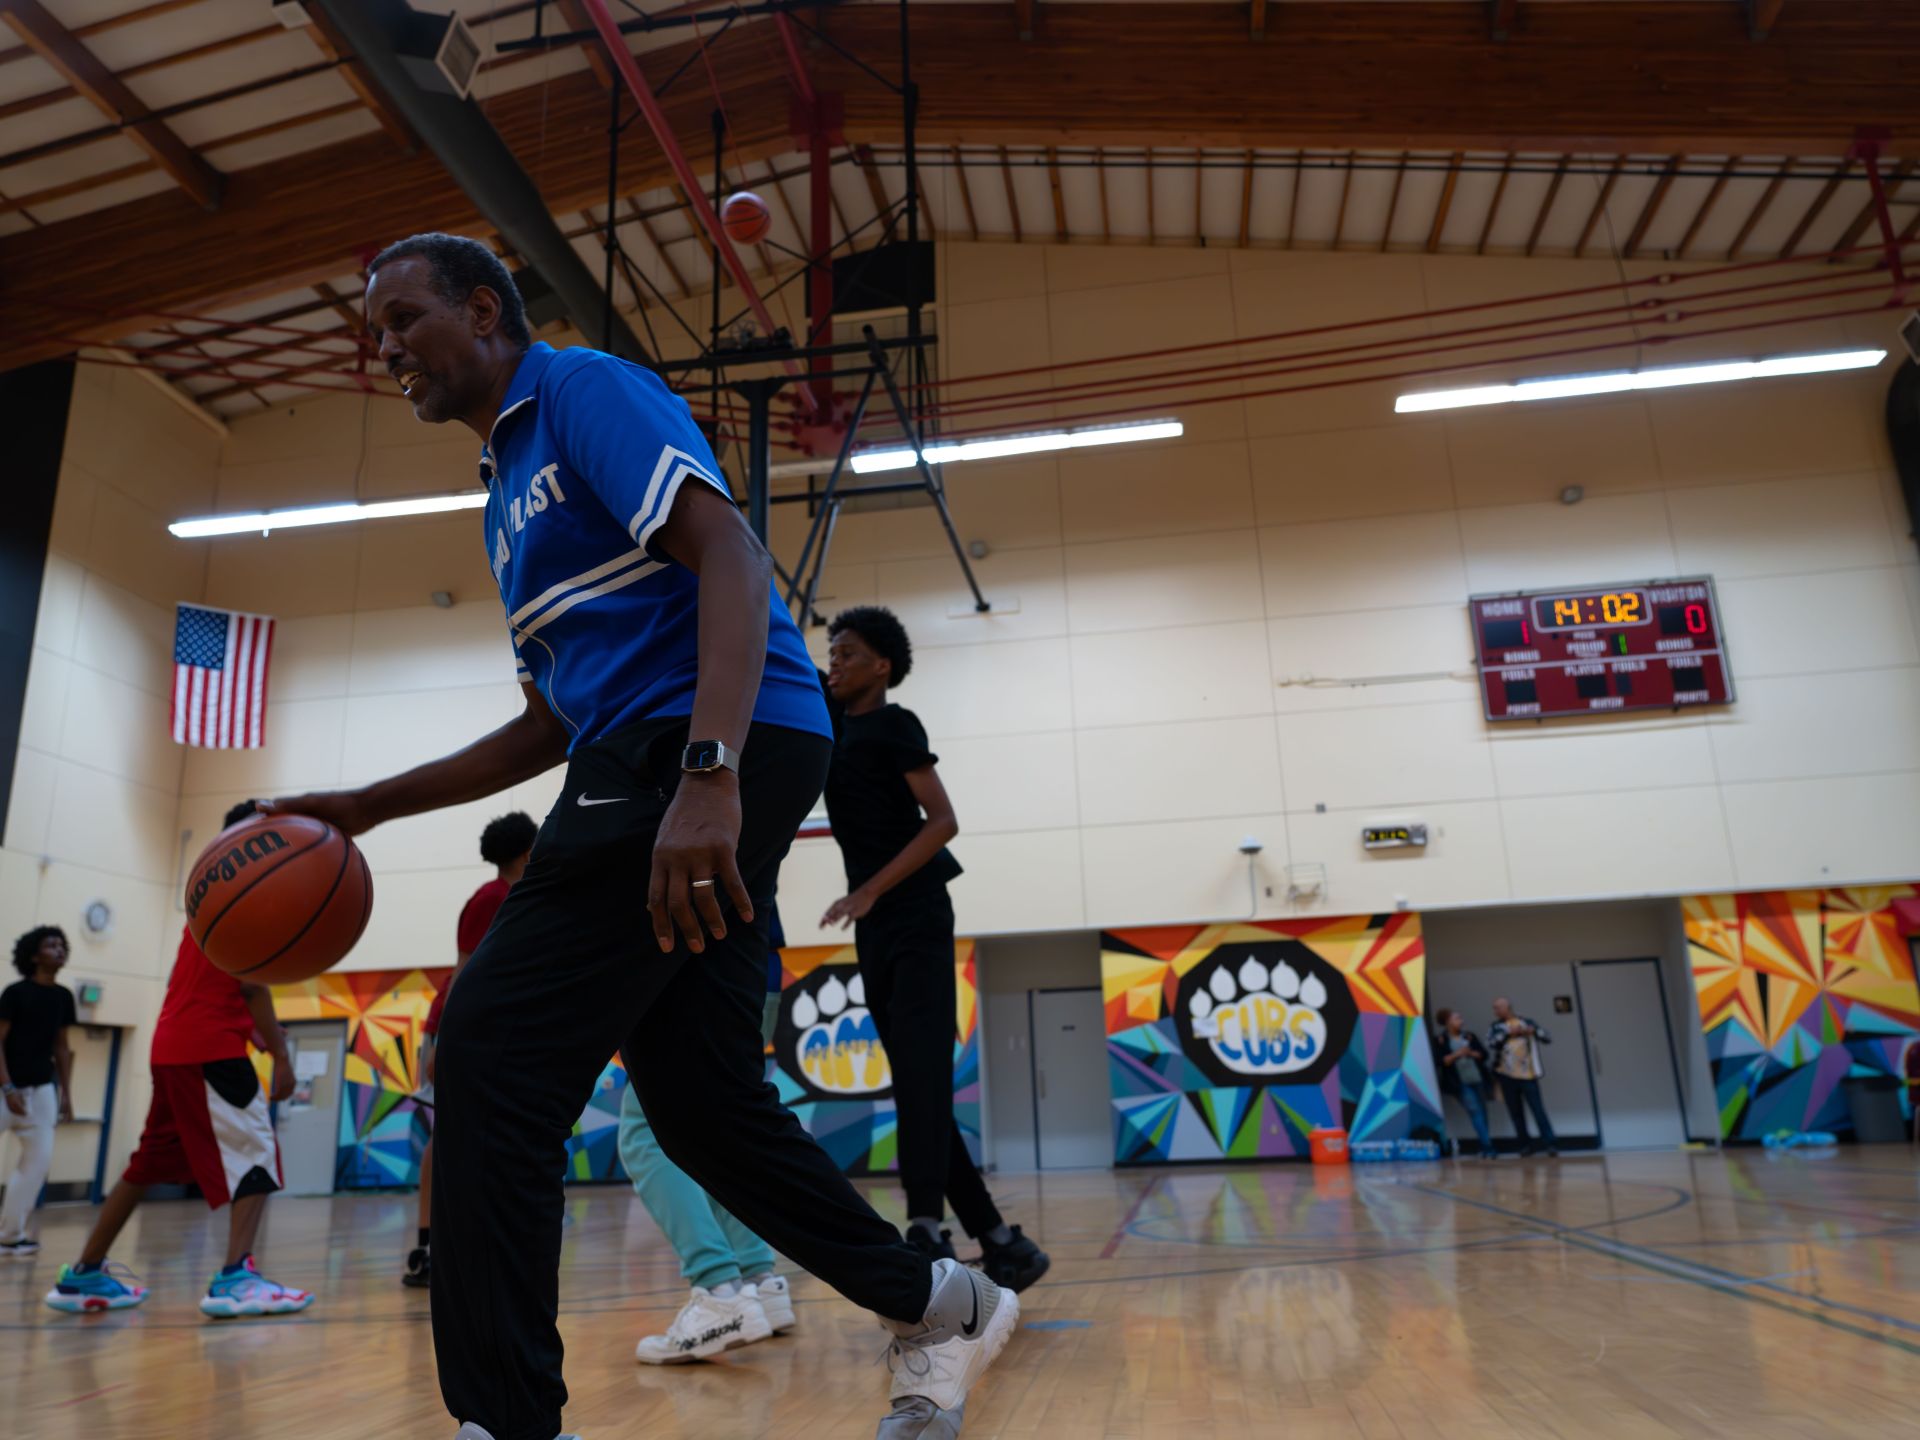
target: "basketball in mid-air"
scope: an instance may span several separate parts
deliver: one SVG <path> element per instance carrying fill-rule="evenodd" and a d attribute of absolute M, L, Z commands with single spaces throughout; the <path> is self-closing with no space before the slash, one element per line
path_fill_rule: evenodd
<path fill-rule="evenodd" d="M 771 229 L 771 214 L 764 200 L 752 191 L 739 191 L 728 196 L 721 206 L 721 219 L 730 239 L 739 244 L 755 244 L 765 239 Z"/>
<path fill-rule="evenodd" d="M 325 821 L 293 814 L 255 814 L 215 836 L 189 870 L 184 900 L 189 931 L 213 964 L 240 979 L 263 984 L 297 982 L 317 976 L 338 963 L 361 937 L 370 914 L 373 887 L 366 860 L 350 838 Z"/>

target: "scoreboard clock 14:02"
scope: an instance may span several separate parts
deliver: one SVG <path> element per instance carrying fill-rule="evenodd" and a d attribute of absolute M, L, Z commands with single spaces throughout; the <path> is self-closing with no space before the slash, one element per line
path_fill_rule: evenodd
<path fill-rule="evenodd" d="M 1472 597 L 1470 604 L 1486 719 L 1497 721 L 1727 704 L 1735 698 L 1713 584 L 1710 577 L 1686 578 Z"/>

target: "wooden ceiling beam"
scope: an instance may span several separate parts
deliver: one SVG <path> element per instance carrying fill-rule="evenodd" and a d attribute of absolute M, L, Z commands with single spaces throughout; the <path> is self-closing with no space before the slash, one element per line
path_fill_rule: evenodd
<path fill-rule="evenodd" d="M 959 146 L 954 146 L 950 148 L 953 165 L 953 172 L 957 180 L 968 225 L 969 239 L 977 242 L 979 238 L 979 229 L 965 166 Z"/>
<path fill-rule="evenodd" d="M 1240 214 L 1238 233 L 1238 244 L 1242 249 L 1249 245 L 1251 209 L 1255 173 L 1254 152 L 1250 149 L 1245 152 L 1243 169 Z"/>
<path fill-rule="evenodd" d="M 178 65 L 218 55 L 263 40 L 283 36 L 286 32 L 283 27 L 273 24 L 199 45 L 130 66 L 115 72 L 123 82 Z M 0 120 L 50 107 L 72 98 L 75 92 L 70 87 L 62 86 L 0 104 Z M 28 47 L 21 46 L 10 52 L 21 55 L 32 54 Z M 89 26 L 71 32 L 77 37 Z"/>
<path fill-rule="evenodd" d="M 866 145 L 854 146 L 855 157 L 866 183 L 868 193 L 876 215 L 885 217 L 884 236 L 889 239 L 893 238 L 900 225 L 900 216 L 890 201 L 879 173 L 872 148 Z"/>
<path fill-rule="evenodd" d="M 148 153 L 167 175 L 199 205 L 210 210 L 219 206 L 225 178 L 173 132 L 163 121 L 150 117 L 149 109 L 121 80 L 37 0 L 0 0 L 0 18 L 34 51 L 101 112 L 124 127 L 126 135 Z"/>
<path fill-rule="evenodd" d="M 1524 253 L 1529 256 L 1535 253 L 1570 164 L 1571 157 L 1563 155 L 1558 163 L 1530 232 Z"/>
<path fill-rule="evenodd" d="M 1870 195 L 1867 201 L 1834 244 L 1833 249 L 1843 251 L 1855 247 L 1875 220 L 1878 206 Z M 1912 160 L 1903 160 L 1885 177 L 1884 186 L 1890 206 L 1905 180 L 1915 172 L 1916 162 Z"/>
<path fill-rule="evenodd" d="M 1675 253 L 1676 258 L 1685 259 L 1696 237 L 1721 196 L 1730 178 L 1741 163 L 1742 157 L 1736 155 L 1729 157 L 1696 211 L 1685 232 Z"/>
<path fill-rule="evenodd" d="M 1294 249 L 1295 235 L 1295 226 L 1298 209 L 1298 201 L 1305 154 L 1304 150 L 1295 153 L 1295 162 L 1289 194 L 1286 222 L 1284 236 L 1284 247 L 1289 250 Z"/>
<path fill-rule="evenodd" d="M 1346 157 L 1345 170 L 1334 230 L 1330 246 L 1334 251 L 1339 249 L 1344 230 L 1344 221 L 1348 206 L 1357 152 L 1349 151 Z"/>
<path fill-rule="evenodd" d="M 1505 157 L 1476 247 L 1476 254 L 1484 256 L 1497 218 L 1514 162 L 1514 155 L 1510 153 Z"/>
<path fill-rule="evenodd" d="M 1595 201 L 1574 248 L 1574 257 L 1582 258 L 1593 232 L 1607 212 L 1607 203 L 1625 166 L 1625 156 L 1616 158 L 1598 191 Z"/>
<path fill-rule="evenodd" d="M 1015 188 L 1012 179 L 1007 147 L 1003 145 L 998 147 L 998 155 L 1014 237 L 1017 242 L 1024 238 Z"/>
<path fill-rule="evenodd" d="M 1774 175 L 1740 227 L 1725 256 L 1726 260 L 1732 261 L 1736 259 L 1741 248 L 1773 202 L 1785 180 L 1794 170 L 1796 161 L 1790 157 Z"/>
<path fill-rule="evenodd" d="M 312 288 L 322 298 L 327 301 L 330 308 L 345 321 L 356 338 L 367 334 L 362 315 L 338 292 L 327 282 L 323 281 L 315 284 Z"/>
<path fill-rule="evenodd" d="M 984 159 L 1000 145 L 1176 146 L 1269 151 L 1426 148 L 1554 154 L 1597 151 L 1838 157 L 1852 141 L 1863 113 L 1891 129 L 1885 164 L 1920 156 L 1920 96 L 1903 57 L 1920 51 L 1920 6 L 1901 0 L 1795 7 L 1791 45 L 1750 45 L 1722 7 L 1632 1 L 1528 7 L 1521 32 L 1503 46 L 1486 39 L 1484 12 L 1468 4 L 1392 5 L 1331 0 L 1287 9 L 1288 85 L 1271 84 L 1270 51 L 1247 43 L 1247 15 L 1235 6 L 1093 3 L 1049 8 L 1046 45 L 1009 45 L 1005 7 L 979 3 L 923 7 L 914 20 L 922 143 L 973 146 Z M 356 137 L 229 175 L 224 208 L 211 218 L 162 193 L 0 238 L 0 365 L 64 353 L 59 334 L 109 340 L 149 308 L 203 309 L 285 292 L 343 272 L 365 246 L 426 226 L 471 233 L 481 222 L 471 203 L 428 154 L 397 157 L 386 135 Z M 561 214 L 606 195 L 605 94 L 584 70 L 489 98 L 488 116 Z M 713 64 L 728 77 L 732 143 L 743 160 L 791 152 L 784 56 L 751 26 L 738 26 L 712 42 Z M 898 102 L 828 47 L 811 57 L 819 85 L 846 94 L 846 134 L 859 143 L 898 143 Z M 885 7 L 841 6 L 824 14 L 826 31 L 855 54 L 884 53 L 897 39 L 897 16 Z M 623 146 L 617 183 L 622 195 L 661 188 L 668 174 L 655 146 Z M 704 134 L 712 97 L 688 85 L 661 102 L 680 134 Z M 646 52 L 639 63 L 657 83 L 692 53 L 692 41 Z M 1152 106 L 1114 77 L 1150 73 L 1161 88 Z M 1515 102 L 1533 91 L 1551 91 L 1552 107 Z"/>
<path fill-rule="evenodd" d="M 1464 154 L 1457 151 L 1452 155 L 1426 245 L 1426 252 L 1430 254 L 1438 252 L 1464 160 Z"/>
<path fill-rule="evenodd" d="M 1389 248 L 1398 202 L 1406 175 L 1410 152 L 1403 151 L 1396 169 L 1380 247 L 1381 252 L 1385 253 Z"/>
<path fill-rule="evenodd" d="M 1152 147 L 1147 147 L 1144 153 L 1144 174 L 1146 189 L 1147 240 L 1150 245 L 1157 242 L 1156 190 L 1154 179 L 1154 159 Z"/>
<path fill-rule="evenodd" d="M 1065 244 L 1069 236 L 1056 148 L 1049 146 L 1046 150 L 1046 155 L 1055 225 L 1055 238 L 1058 243 Z"/>
<path fill-rule="evenodd" d="M 1838 188 L 1852 168 L 1854 162 L 1852 158 L 1846 158 L 1829 177 L 1794 228 L 1779 253 L 1779 258 L 1788 259 L 1792 257 L 1807 234 L 1828 206 Z"/>
<path fill-rule="evenodd" d="M 339 74 L 397 147 L 407 154 L 417 153 L 421 147 L 417 134 L 354 51 L 323 5 L 313 4 L 308 7 L 309 25 L 304 29 L 318 51 L 339 66 Z"/>
<path fill-rule="evenodd" d="M 1112 239 L 1106 169 L 1103 150 L 1095 149 L 1095 163 L 1100 201 L 1102 240 L 1103 244 L 1111 244 Z"/>
<path fill-rule="evenodd" d="M 153 3 L 72 28 L 72 34 L 78 39 L 84 40 L 96 35 L 161 16 L 202 3 L 202 0 L 158 0 Z M 25 58 L 35 52 L 27 44 L 0 48 L 0 67 Z"/>
<path fill-rule="evenodd" d="M 1205 156 L 1203 151 L 1195 151 L 1195 178 L 1194 229 L 1199 244 L 1204 247 L 1206 243 L 1203 209 L 1205 169 Z"/>
<path fill-rule="evenodd" d="M 1670 158 L 1643 207 L 1629 235 L 1624 251 L 1625 259 L 1635 258 L 1669 191 L 1685 158 L 1679 154 Z"/>
<path fill-rule="evenodd" d="M 586 57 L 590 71 L 603 92 L 614 88 L 616 79 L 607 50 L 597 38 L 583 43 L 579 47 Z M 593 26 L 583 6 L 576 0 L 556 0 L 556 7 L 570 29 L 577 32 L 593 30 Z"/>
<path fill-rule="evenodd" d="M 649 217 L 630 196 L 625 199 L 630 218 L 636 221 L 673 281 L 681 297 L 691 296 L 691 287 L 656 232 Z"/>

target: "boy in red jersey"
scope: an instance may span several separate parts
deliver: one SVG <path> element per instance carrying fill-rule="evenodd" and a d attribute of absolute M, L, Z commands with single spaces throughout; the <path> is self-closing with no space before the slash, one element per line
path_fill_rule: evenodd
<path fill-rule="evenodd" d="M 313 1294 L 280 1285 L 259 1274 L 251 1255 L 267 1197 L 281 1186 L 279 1154 L 269 1106 L 247 1051 L 255 1035 L 272 1056 L 272 1100 L 285 1100 L 294 1090 L 293 1072 L 268 986 L 248 984 L 214 967 L 185 930 L 154 1034 L 151 1056 L 153 1095 L 143 1134 L 126 1171 L 109 1195 L 77 1263 L 65 1266 L 45 1302 L 56 1310 L 79 1313 L 131 1307 L 145 1300 L 147 1288 L 129 1283 L 107 1265 L 108 1250 L 152 1184 L 193 1182 L 213 1209 L 230 1204 L 227 1260 L 199 1304 L 213 1318 L 282 1314 L 306 1309 Z M 251 801 L 229 810 L 222 825 L 228 828 L 255 812 Z"/>
<path fill-rule="evenodd" d="M 484 828 L 480 841 L 481 858 L 496 867 L 496 877 L 480 886 L 464 905 L 457 927 L 457 957 L 453 980 L 457 978 L 482 940 L 513 883 L 518 880 L 525 869 L 539 828 L 527 813 L 515 811 L 496 818 Z M 427 1288 L 431 1282 L 431 1240 L 432 1144 L 430 1136 L 421 1158 L 417 1245 L 409 1254 L 401 1283 L 413 1288 Z M 442 1012 L 453 982 L 451 978 L 433 1001 L 422 1028 L 424 1037 L 421 1064 L 422 1083 L 416 1097 L 427 1107 L 433 1104 L 434 1053 Z"/>

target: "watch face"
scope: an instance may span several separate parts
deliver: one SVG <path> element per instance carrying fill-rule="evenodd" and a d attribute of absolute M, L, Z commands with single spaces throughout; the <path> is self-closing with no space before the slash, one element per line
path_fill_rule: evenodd
<path fill-rule="evenodd" d="M 721 763 L 721 748 L 718 741 L 693 742 L 684 749 L 682 764 L 684 770 L 695 771 L 717 768 Z"/>

